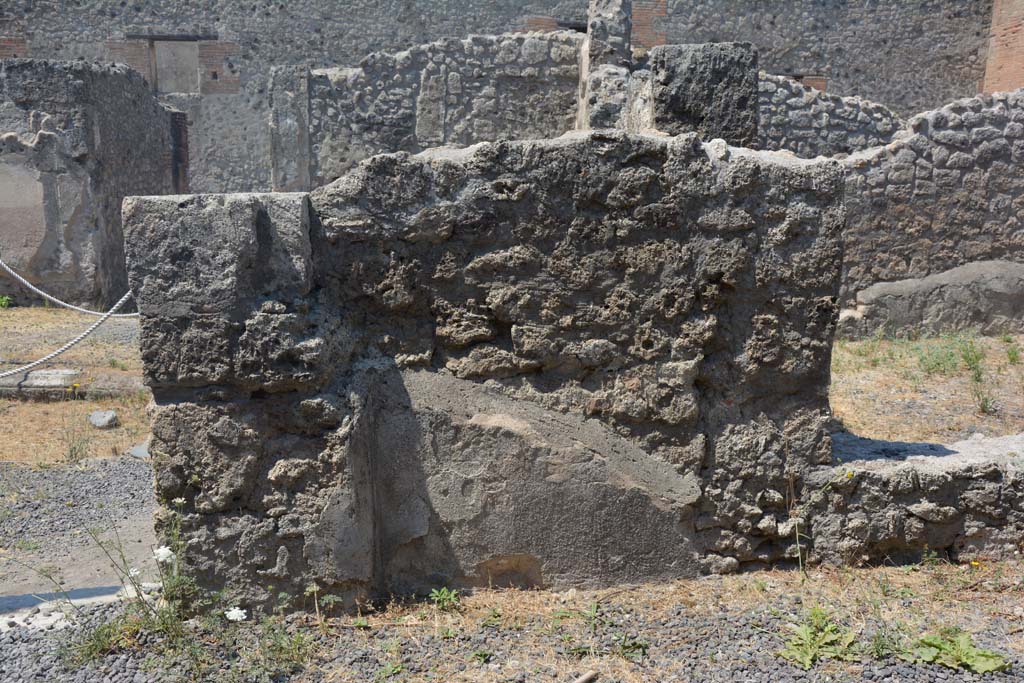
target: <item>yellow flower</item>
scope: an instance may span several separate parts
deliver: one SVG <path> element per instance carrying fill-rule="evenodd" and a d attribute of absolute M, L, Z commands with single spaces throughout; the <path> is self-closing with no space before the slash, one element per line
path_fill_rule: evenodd
<path fill-rule="evenodd" d="M 848 471 L 847 474 L 847 478 L 852 478 L 854 477 L 854 473 L 852 471 Z"/>
<path fill-rule="evenodd" d="M 973 567 L 980 567 L 981 565 L 981 563 L 979 561 L 973 560 L 969 564 Z"/>

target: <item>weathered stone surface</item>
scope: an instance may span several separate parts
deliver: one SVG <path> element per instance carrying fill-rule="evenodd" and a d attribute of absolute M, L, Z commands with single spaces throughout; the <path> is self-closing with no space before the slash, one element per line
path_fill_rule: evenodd
<path fill-rule="evenodd" d="M 580 68 L 579 99 L 576 115 L 576 128 L 582 130 L 623 127 L 623 120 L 628 103 L 630 73 L 633 63 L 631 39 L 632 0 L 591 0 L 588 9 L 587 33 L 580 50 Z"/>
<path fill-rule="evenodd" d="M 807 476 L 807 491 L 816 491 L 801 506 L 811 547 L 811 560 L 835 564 L 857 564 L 880 561 L 895 562 L 920 560 L 926 552 L 948 555 L 952 559 L 1011 557 L 1018 553 L 1024 528 L 1024 513 L 1019 506 L 1024 494 L 1024 438 L 1020 435 L 997 438 L 976 438 L 951 445 L 899 443 L 862 439 L 846 434 L 835 435 L 836 455 L 844 464 L 815 470 Z"/>
<path fill-rule="evenodd" d="M 973 331 L 988 335 L 1024 332 L 1024 264 L 1005 261 L 984 261 L 969 264 L 922 278 L 875 284 L 857 293 L 855 307 L 840 312 L 840 331 L 846 337 L 857 337 L 878 333 L 899 336 L 935 335 L 954 332 Z"/>
<path fill-rule="evenodd" d="M 1024 178 L 1019 169 L 1024 160 L 1024 90 L 961 100 L 914 117 L 891 144 L 855 154 L 844 161 L 847 167 L 846 200 L 849 218 L 846 230 L 842 302 L 851 307 L 859 292 L 877 283 L 922 278 L 977 261 L 1004 260 L 1024 263 Z"/>
<path fill-rule="evenodd" d="M 551 138 L 573 128 L 580 80 L 579 50 L 585 36 L 574 32 L 561 32 L 469 36 L 463 40 L 447 39 L 391 54 L 373 52 L 362 59 L 357 67 L 308 70 L 289 67 L 272 70 L 271 136 L 275 190 L 307 190 L 334 180 L 363 159 L 384 152 L 417 152 L 440 144 L 465 145 L 505 138 Z"/>
<path fill-rule="evenodd" d="M 88 416 L 88 420 L 91 426 L 98 429 L 113 429 L 119 425 L 118 417 L 115 411 L 109 410 L 104 411 L 93 411 Z"/>
<path fill-rule="evenodd" d="M 171 112 L 159 105 L 141 76 L 124 67 L 84 63 L 16 59 L 0 61 L 0 257 L 26 279 L 57 297 L 77 304 L 110 305 L 127 289 L 120 215 L 121 199 L 127 195 L 171 193 L 175 190 Z M 6 276 L 0 276 L 0 292 L 24 303 L 35 298 Z"/>
<path fill-rule="evenodd" d="M 760 149 L 788 150 L 802 157 L 808 158 L 846 154 L 888 144 L 904 126 L 904 122 L 899 116 L 883 105 L 858 97 L 841 97 L 806 86 L 790 78 L 761 72 L 759 79 L 759 125 L 757 145 Z"/>
<path fill-rule="evenodd" d="M 703 139 L 722 138 L 732 145 L 752 147 L 756 144 L 758 132 L 758 64 L 757 52 L 750 43 L 709 43 L 690 45 L 661 45 L 651 49 L 649 61 L 651 73 L 653 120 L 656 129 L 672 135 L 696 131 Z"/>
<path fill-rule="evenodd" d="M 785 492 L 809 467 L 829 460 L 826 393 L 843 220 L 840 166 L 702 144 L 693 135 L 674 138 L 633 136 L 618 132 L 374 157 L 312 196 L 309 222 L 295 220 L 302 195 L 247 195 L 132 199 L 126 207 L 131 272 L 143 317 L 143 356 L 157 406 L 153 444 L 160 500 L 184 497 L 189 569 L 207 586 L 228 587 L 248 604 L 261 605 L 282 590 L 298 596 L 311 581 L 354 599 L 377 590 L 418 590 L 441 584 L 593 584 L 726 570 L 791 554 L 790 541 L 764 520 L 786 521 Z"/>

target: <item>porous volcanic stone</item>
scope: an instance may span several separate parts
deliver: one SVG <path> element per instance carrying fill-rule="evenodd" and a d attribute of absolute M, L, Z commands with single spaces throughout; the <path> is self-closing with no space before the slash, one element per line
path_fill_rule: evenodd
<path fill-rule="evenodd" d="M 707 43 L 688 45 L 663 45 L 652 48 L 649 61 L 652 74 L 652 88 L 653 124 L 656 129 L 674 135 L 696 131 L 703 139 L 722 138 L 732 145 L 753 147 L 757 144 L 759 111 L 758 94 L 758 55 L 751 43 Z"/>
<path fill-rule="evenodd" d="M 839 165 L 701 144 L 694 134 L 670 138 L 605 132 L 572 134 L 555 140 L 488 143 L 464 149 L 378 156 L 314 194 L 131 198 L 125 206 L 131 281 L 140 306 L 145 371 L 157 405 L 153 443 L 158 499 L 184 498 L 185 567 L 206 587 L 227 589 L 244 606 L 265 607 L 281 592 L 299 596 L 310 583 L 352 600 L 378 591 L 417 591 L 440 585 L 572 585 L 687 576 L 792 556 L 785 494 L 811 466 L 829 461 L 827 389 L 841 255 L 842 177 Z"/>

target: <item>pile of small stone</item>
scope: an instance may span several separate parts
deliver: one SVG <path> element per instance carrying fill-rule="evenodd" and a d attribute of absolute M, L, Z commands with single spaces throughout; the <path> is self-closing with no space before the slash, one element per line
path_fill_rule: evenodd
<path fill-rule="evenodd" d="M 135 458 L 87 459 L 79 465 L 48 468 L 36 468 L 14 463 L 0 463 L 0 507 L 4 512 L 0 517 L 0 539 L 17 539 L 42 545 L 49 559 L 66 555 L 76 546 L 90 542 L 86 529 L 124 527 L 124 521 L 152 512 L 153 506 L 153 475 L 150 463 Z"/>

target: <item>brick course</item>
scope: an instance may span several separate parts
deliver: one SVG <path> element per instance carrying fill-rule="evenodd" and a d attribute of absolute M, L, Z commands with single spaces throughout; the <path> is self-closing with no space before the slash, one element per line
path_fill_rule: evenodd
<path fill-rule="evenodd" d="M 125 64 L 141 74 L 151 86 L 153 82 L 153 58 L 149 40 L 130 40 L 128 41 L 107 41 L 106 48 L 108 56 L 111 61 Z"/>
<path fill-rule="evenodd" d="M 23 58 L 29 56 L 29 50 L 27 41 L 22 37 L 0 37 L 0 59 L 5 58 Z"/>
<path fill-rule="evenodd" d="M 1024 86 L 1024 0 L 995 0 L 993 10 L 992 25 L 988 56 L 984 81 L 984 93 L 1011 91 Z"/>
<path fill-rule="evenodd" d="M 649 48 L 658 45 L 666 44 L 667 40 L 665 25 L 665 21 L 668 15 L 667 0 L 634 0 L 633 4 L 632 31 L 632 41 L 635 47 Z"/>
<path fill-rule="evenodd" d="M 241 75 L 237 65 L 241 47 L 237 43 L 222 41 L 199 41 L 200 89 L 201 94 L 235 94 L 241 91 Z"/>

